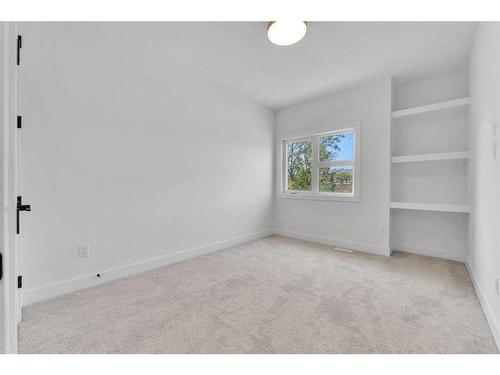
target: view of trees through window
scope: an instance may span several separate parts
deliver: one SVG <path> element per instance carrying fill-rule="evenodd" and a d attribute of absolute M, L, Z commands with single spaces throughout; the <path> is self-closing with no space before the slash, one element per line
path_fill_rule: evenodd
<path fill-rule="evenodd" d="M 311 174 L 312 158 L 312 142 L 310 141 L 305 142 L 289 143 L 288 146 L 288 190 L 293 190 L 306 191 L 311 190 L 311 180 L 312 172 Z"/>
<path fill-rule="evenodd" d="M 319 191 L 323 192 L 352 193 L 352 186 L 353 178 L 352 167 L 331 167 L 329 168 L 320 168 L 319 175 Z"/>
<path fill-rule="evenodd" d="M 315 139 L 319 140 L 318 149 L 318 165 L 319 169 L 314 173 L 318 173 L 318 192 L 345 193 L 353 193 L 353 132 L 345 132 L 326 135 Z M 287 175 L 288 190 L 297 191 L 311 191 L 312 177 L 312 166 L 313 152 L 312 141 L 307 140 L 287 144 Z"/>
<path fill-rule="evenodd" d="M 353 173 L 352 165 L 347 166 L 325 165 L 320 165 L 319 172 L 319 192 L 347 193 L 352 193 Z M 352 148 L 353 132 L 346 132 L 320 137 L 319 144 L 319 158 L 320 162 L 340 160 L 347 160 L 352 161 L 353 157 L 353 150 Z"/>

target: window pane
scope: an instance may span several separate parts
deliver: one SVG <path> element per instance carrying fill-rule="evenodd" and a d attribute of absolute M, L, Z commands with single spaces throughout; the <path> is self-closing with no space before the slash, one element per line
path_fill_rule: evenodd
<path fill-rule="evenodd" d="M 353 160 L 353 132 L 339 133 L 320 137 L 320 161 L 339 160 Z"/>
<path fill-rule="evenodd" d="M 345 166 L 343 167 L 339 167 L 319 168 L 319 192 L 345 193 L 353 193 L 353 170 L 352 166 Z"/>
<path fill-rule="evenodd" d="M 305 142 L 289 143 L 287 147 L 288 187 L 287 185 L 288 190 L 311 190 L 311 179 L 312 149 L 312 142 L 307 141 Z"/>

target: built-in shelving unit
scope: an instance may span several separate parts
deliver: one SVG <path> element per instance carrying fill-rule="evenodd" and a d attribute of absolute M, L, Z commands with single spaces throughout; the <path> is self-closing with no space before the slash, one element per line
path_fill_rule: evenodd
<path fill-rule="evenodd" d="M 392 162 L 395 163 L 421 162 L 430 161 L 452 160 L 457 159 L 469 159 L 471 154 L 467 151 L 463 151 L 459 152 L 451 152 L 443 153 L 423 154 L 412 155 L 398 156 L 392 156 Z"/>
<path fill-rule="evenodd" d="M 458 260 L 465 259 L 470 207 L 468 203 L 468 174 L 470 154 L 468 150 L 468 109 L 470 102 L 468 94 L 467 74 L 457 72 L 449 75 L 437 76 L 421 81 L 400 84 L 393 86 L 393 104 L 391 134 L 391 201 L 390 205 L 391 229 L 391 249 L 417 253 Z"/>
<path fill-rule="evenodd" d="M 459 110 L 466 109 L 470 103 L 470 97 L 465 97 L 432 104 L 393 111 L 391 116 L 394 118 L 399 118 L 412 116 L 430 113 L 435 112 L 439 112 L 451 110 Z"/>
<path fill-rule="evenodd" d="M 466 97 L 422 106 L 415 107 L 399 110 L 393 112 L 393 119 L 403 118 L 420 114 L 427 113 L 434 114 L 440 111 L 455 109 L 459 108 L 464 111 L 471 101 Z M 465 160 L 470 158 L 470 151 L 456 151 L 452 152 L 446 152 L 391 156 L 391 160 L 393 164 L 397 164 L 423 162 L 435 162 L 449 160 Z M 429 196 L 429 203 L 397 202 L 391 202 L 391 208 L 396 209 L 449 212 L 466 213 L 470 211 L 467 204 L 440 204 L 430 203 L 434 200 Z M 420 131 L 425 131 L 430 132 L 437 131 L 430 128 L 426 128 L 425 125 L 432 125 L 432 118 L 424 117 L 419 123 Z M 427 171 L 431 171 L 430 167 L 422 166 L 418 175 L 420 178 L 424 178 Z M 432 195 L 432 190 L 437 187 L 429 186 L 429 191 Z M 423 197 L 419 197 L 416 201 L 421 201 Z M 403 127 L 401 131 L 406 130 Z M 453 186 L 449 188 L 453 189 Z"/>
<path fill-rule="evenodd" d="M 431 211 L 449 212 L 462 213 L 469 213 L 470 211 L 469 206 L 465 205 L 437 204 L 425 203 L 401 202 L 391 202 L 391 208 L 396 209 L 412 210 Z"/>

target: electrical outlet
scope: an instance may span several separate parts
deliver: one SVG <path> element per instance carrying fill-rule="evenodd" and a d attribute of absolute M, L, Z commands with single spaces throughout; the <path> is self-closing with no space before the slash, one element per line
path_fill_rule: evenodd
<path fill-rule="evenodd" d="M 88 257 L 89 253 L 89 245 L 79 245 L 79 249 L 78 247 L 79 252 L 78 253 L 79 257 Z"/>
<path fill-rule="evenodd" d="M 500 296 L 500 279 L 497 277 L 495 281 L 495 287 L 496 295 L 499 296 Z"/>

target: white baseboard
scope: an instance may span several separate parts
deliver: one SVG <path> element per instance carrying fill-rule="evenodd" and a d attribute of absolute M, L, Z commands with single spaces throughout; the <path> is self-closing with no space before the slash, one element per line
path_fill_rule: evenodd
<path fill-rule="evenodd" d="M 94 286 L 141 272 L 157 268 L 182 261 L 191 258 L 248 242 L 263 238 L 273 234 L 272 230 L 253 233 L 223 241 L 213 243 L 200 247 L 189 249 L 142 261 L 82 276 L 43 286 L 25 290 L 22 295 L 23 306 L 43 300 L 52 298 L 75 291 Z M 101 276 L 100 278 L 95 275 L 99 272 Z"/>
<path fill-rule="evenodd" d="M 465 254 L 461 253 L 457 253 L 456 251 L 445 249 L 431 248 L 413 244 L 404 244 L 398 245 L 391 246 L 393 250 L 398 251 L 426 256 L 445 259 L 454 261 L 465 262 Z"/>
<path fill-rule="evenodd" d="M 309 234 L 298 232 L 281 229 L 275 229 L 274 232 L 277 235 L 319 243 L 338 247 L 348 249 L 379 255 L 390 256 L 391 252 L 389 247 L 368 244 L 339 239 L 331 237 L 318 235 Z"/>
<path fill-rule="evenodd" d="M 479 301 L 488 323 L 494 339 L 498 350 L 500 351 L 500 324 L 495 315 L 492 309 L 486 299 L 485 295 L 482 290 L 478 283 L 477 279 L 473 271 L 468 262 L 465 263 L 465 264 L 471 279 L 477 295 Z"/>

